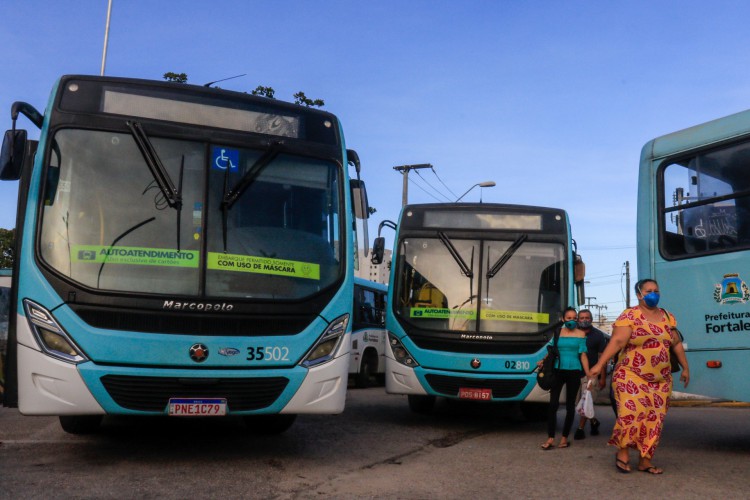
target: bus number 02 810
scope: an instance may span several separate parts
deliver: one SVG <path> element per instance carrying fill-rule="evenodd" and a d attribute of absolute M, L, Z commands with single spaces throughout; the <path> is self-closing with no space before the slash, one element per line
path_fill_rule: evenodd
<path fill-rule="evenodd" d="M 247 361 L 288 361 L 289 349 L 288 347 L 267 347 L 260 346 L 256 347 L 247 347 Z"/>
<path fill-rule="evenodd" d="M 531 366 L 530 361 L 523 361 L 509 360 L 505 362 L 505 368 L 512 370 L 529 370 Z"/>

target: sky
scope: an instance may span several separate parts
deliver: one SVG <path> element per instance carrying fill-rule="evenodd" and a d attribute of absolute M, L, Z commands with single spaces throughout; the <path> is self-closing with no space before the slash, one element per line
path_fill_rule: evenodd
<path fill-rule="evenodd" d="M 165 72 L 187 73 L 190 83 L 200 84 L 240 74 L 247 75 L 220 83 L 221 88 L 248 92 L 259 85 L 274 87 L 278 99 L 292 101 L 296 91 L 325 100 L 325 108 L 341 119 L 347 146 L 358 151 L 371 205 L 377 209 L 369 224 L 372 238 L 381 219 L 397 220 L 401 208 L 402 177 L 393 166 L 431 163 L 435 169 L 409 173 L 409 203 L 450 202 L 477 183 L 494 180 L 496 187 L 471 190 L 463 200 L 547 206 L 566 209 L 587 273 L 586 295 L 595 312 L 613 320 L 625 306 L 624 265 L 629 261 L 631 284 L 636 282 L 636 182 L 641 148 L 649 139 L 750 108 L 750 65 L 748 61 L 750 4 L 740 1 L 508 1 L 380 0 L 376 2 L 340 1 L 113 0 L 105 75 L 161 80 Z M 10 129 L 10 104 L 24 100 L 43 111 L 53 84 L 63 74 L 100 74 L 108 0 L 1 0 L 0 5 L 0 129 Z M 16 182 L 0 182 L 0 229 L 15 225 Z M 33 124 L 21 117 L 18 126 L 38 135 Z M 388 247 L 394 234 L 384 228 Z"/>

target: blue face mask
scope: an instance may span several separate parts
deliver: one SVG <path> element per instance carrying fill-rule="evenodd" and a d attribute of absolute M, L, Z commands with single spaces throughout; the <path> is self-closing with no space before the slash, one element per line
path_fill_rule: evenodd
<path fill-rule="evenodd" d="M 655 307 L 659 304 L 660 294 L 656 292 L 651 292 L 643 296 L 643 299 L 646 304 L 650 307 Z"/>
<path fill-rule="evenodd" d="M 565 328 L 570 329 L 575 329 L 577 326 L 577 321 L 575 320 L 567 320 L 569 321 L 565 321 L 564 324 Z"/>

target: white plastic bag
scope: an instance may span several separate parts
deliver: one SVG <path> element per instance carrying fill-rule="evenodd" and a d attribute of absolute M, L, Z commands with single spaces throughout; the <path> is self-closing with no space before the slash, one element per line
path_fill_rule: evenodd
<path fill-rule="evenodd" d="M 586 418 L 590 419 L 594 418 L 595 414 L 594 407 L 594 403 L 590 388 L 592 382 L 590 380 L 585 387 L 582 387 L 582 394 L 580 399 L 576 407 L 576 412 L 580 415 Z"/>

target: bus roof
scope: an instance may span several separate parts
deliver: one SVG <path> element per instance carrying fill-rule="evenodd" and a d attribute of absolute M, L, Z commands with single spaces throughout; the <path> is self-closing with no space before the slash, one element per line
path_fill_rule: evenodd
<path fill-rule="evenodd" d="M 750 134 L 747 124 L 750 120 L 750 109 L 737 113 L 655 138 L 644 145 L 641 155 L 641 161 L 650 161 L 667 156 L 688 151 L 692 149 L 709 147 L 716 144 Z"/>

